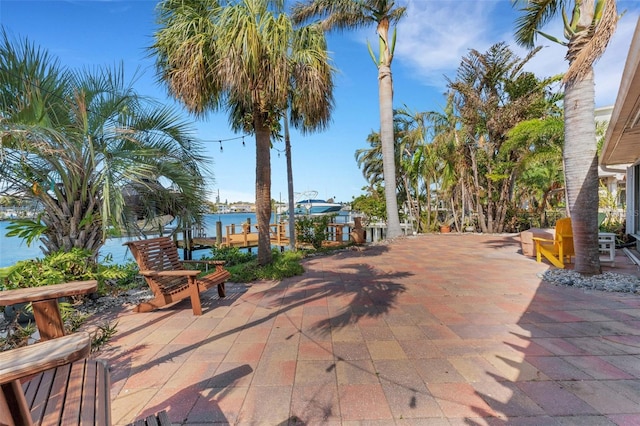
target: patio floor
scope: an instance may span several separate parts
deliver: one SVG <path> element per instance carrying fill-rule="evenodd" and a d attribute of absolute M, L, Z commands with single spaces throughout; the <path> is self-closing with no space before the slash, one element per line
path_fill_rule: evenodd
<path fill-rule="evenodd" d="M 122 425 L 165 409 L 174 424 L 304 425 L 640 425 L 640 295 L 590 291 L 541 282 L 537 275 L 550 267 L 521 254 L 518 235 L 449 235 L 418 236 L 305 260 L 306 274 L 279 282 L 261 282 L 250 285 L 228 284 L 228 298 L 219 301 L 215 288 L 203 295 L 203 316 L 194 317 L 188 300 L 151 313 L 116 312 L 118 333 L 100 356 L 111 363 L 113 424 Z M 615 267 L 605 269 L 638 275 L 638 269 L 619 251 Z"/>

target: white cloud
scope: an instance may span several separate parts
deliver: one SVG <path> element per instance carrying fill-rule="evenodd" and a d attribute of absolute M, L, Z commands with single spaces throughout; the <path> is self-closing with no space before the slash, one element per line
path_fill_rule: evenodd
<path fill-rule="evenodd" d="M 596 64 L 594 69 L 596 85 L 596 106 L 606 106 L 614 104 L 619 88 L 622 74 L 629 51 L 635 28 L 638 23 L 638 10 L 633 13 L 626 13 L 619 22 L 618 27 L 604 55 Z"/>
<path fill-rule="evenodd" d="M 471 48 L 483 51 L 496 41 L 491 39 L 489 32 L 492 13 L 498 3 L 493 1 L 481 2 L 464 2 L 448 0 L 434 1 L 409 0 L 406 17 L 399 23 L 398 32 L 402 40 L 397 43 L 395 55 L 397 59 L 414 68 L 419 77 L 425 84 L 442 88 L 447 85 L 443 75 L 452 77 L 462 58 Z"/>
<path fill-rule="evenodd" d="M 433 86 L 441 90 L 447 86 L 443 75 L 453 78 L 461 60 L 472 48 L 484 53 L 493 43 L 504 41 L 523 59 L 528 51 L 516 44 L 513 35 L 517 12 L 497 1 L 408 0 L 408 12 L 398 26 L 399 39 L 396 49 L 396 60 L 412 70 L 417 80 L 428 86 Z M 596 94 L 596 106 L 613 105 L 617 93 L 624 64 L 640 11 L 636 2 L 620 1 L 618 8 L 627 11 L 618 24 L 618 28 L 605 53 L 595 66 Z M 541 77 L 552 76 L 566 71 L 568 64 L 565 59 L 566 47 L 550 41 L 543 37 L 538 37 L 537 43 L 544 47 L 527 65 L 526 69 Z M 545 32 L 562 38 L 562 22 L 557 19 L 545 27 Z"/>

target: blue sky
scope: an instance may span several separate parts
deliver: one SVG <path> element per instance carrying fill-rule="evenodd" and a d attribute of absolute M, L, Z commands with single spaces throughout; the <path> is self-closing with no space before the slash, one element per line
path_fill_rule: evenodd
<path fill-rule="evenodd" d="M 0 0 L 0 23 L 15 37 L 26 37 L 58 57 L 62 64 L 75 69 L 123 63 L 128 74 L 140 73 L 135 86 L 139 93 L 172 103 L 164 88 L 156 83 L 153 58 L 148 58 L 146 48 L 151 44 L 155 26 L 155 0 L 121 0 L 102 1 L 74 0 L 64 1 Z M 522 57 L 527 53 L 513 42 L 514 23 L 517 15 L 509 0 L 398 0 L 398 4 L 407 4 L 409 12 L 398 28 L 397 48 L 392 68 L 394 83 L 394 107 L 406 106 L 413 111 L 442 110 L 447 76 L 453 79 L 461 59 L 472 48 L 484 53 L 493 43 L 505 41 Z M 324 132 L 303 136 L 292 132 L 292 151 L 295 192 L 316 190 L 321 198 L 331 198 L 346 202 L 361 194 L 366 183 L 355 161 L 355 150 L 368 147 L 366 136 L 379 128 L 377 73 L 366 47 L 367 40 L 377 47 L 374 27 L 356 32 L 332 33 L 328 38 L 334 66 L 338 69 L 335 79 L 335 107 L 330 128 Z M 219 191 L 221 201 L 254 201 L 255 173 L 254 137 L 246 136 L 244 148 L 241 139 L 223 142 L 243 135 L 231 132 L 225 112 L 217 112 L 195 121 L 196 137 L 204 141 L 215 177 L 209 186 L 212 201 Z M 627 10 L 605 55 L 596 65 L 596 107 L 614 104 L 631 39 L 640 13 L 640 1 L 618 1 L 619 11 Z M 545 47 L 530 63 L 528 69 L 541 77 L 563 72 L 566 68 L 564 48 L 540 38 L 539 43 Z M 275 143 L 272 152 L 272 199 L 287 200 L 287 178 L 283 143 Z M 548 27 L 546 32 L 561 36 L 559 22 Z M 221 153 L 219 140 L 223 140 Z"/>

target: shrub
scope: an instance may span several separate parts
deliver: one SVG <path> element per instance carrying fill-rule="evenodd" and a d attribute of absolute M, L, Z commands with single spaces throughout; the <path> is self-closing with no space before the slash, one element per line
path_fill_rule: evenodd
<path fill-rule="evenodd" d="M 224 267 L 228 267 L 248 262 L 249 262 L 255 258 L 254 254 L 246 252 L 242 252 L 238 247 L 213 247 L 212 250 L 212 257 L 205 259 L 210 260 L 222 260 L 226 262 Z"/>
<path fill-rule="evenodd" d="M 328 239 L 328 225 L 335 215 L 323 215 L 321 216 L 304 216 L 297 218 L 295 222 L 296 232 L 296 240 L 300 243 L 310 244 L 316 249 L 322 248 L 322 242 Z"/>
<path fill-rule="evenodd" d="M 4 280 L 0 284 L 0 288 L 6 290 L 20 288 L 28 288 L 74 281 L 97 280 L 99 284 L 99 291 L 104 292 L 107 280 L 114 281 L 125 280 L 134 276 L 133 272 L 127 267 L 106 264 L 102 265 L 95 262 L 92 253 L 85 249 L 75 248 L 69 251 L 59 251 L 41 258 L 31 259 L 18 262 L 10 268 Z"/>

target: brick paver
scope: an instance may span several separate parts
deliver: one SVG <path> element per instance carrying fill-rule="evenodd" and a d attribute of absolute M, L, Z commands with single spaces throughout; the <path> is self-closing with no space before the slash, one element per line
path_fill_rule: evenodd
<path fill-rule="evenodd" d="M 640 424 L 640 296 L 583 290 L 541 282 L 538 275 L 550 267 L 521 254 L 517 235 L 448 235 L 405 236 L 392 242 L 306 259 L 304 275 L 277 282 L 258 282 L 249 286 L 229 283 L 229 298 L 220 301 L 214 290 L 203 294 L 204 315 L 193 317 L 188 300 L 155 312 L 138 314 L 127 311 L 116 313 L 119 331 L 100 356 L 109 360 L 112 373 L 113 424 L 122 425 L 164 409 L 175 424 L 294 425 L 457 425 L 470 424 L 505 425 Z M 639 274 L 620 251 L 613 271 Z"/>

